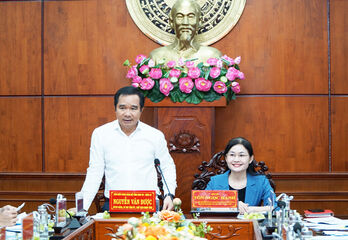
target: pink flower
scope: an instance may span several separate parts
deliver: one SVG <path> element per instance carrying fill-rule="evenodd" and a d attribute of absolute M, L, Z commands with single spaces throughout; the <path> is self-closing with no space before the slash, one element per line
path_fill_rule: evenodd
<path fill-rule="evenodd" d="M 191 93 L 192 91 L 192 87 L 193 89 L 194 84 L 191 78 L 187 77 L 183 78 L 182 77 L 179 81 L 179 88 L 182 92 L 187 93 Z"/>
<path fill-rule="evenodd" d="M 222 94 L 226 92 L 227 90 L 227 89 L 226 85 L 222 82 L 221 81 L 217 81 L 216 83 L 215 81 L 214 87 L 213 87 L 216 92 L 220 94 Z"/>
<path fill-rule="evenodd" d="M 178 69 L 171 69 L 169 73 L 169 76 L 172 77 L 179 78 L 179 77 L 181 73 L 182 72 Z"/>
<path fill-rule="evenodd" d="M 231 58 L 226 55 L 222 56 L 221 59 L 223 59 L 229 62 L 228 66 L 234 65 L 235 64 L 234 59 Z"/>
<path fill-rule="evenodd" d="M 149 67 L 146 65 L 142 65 L 139 70 L 142 74 L 147 74 L 149 71 Z"/>
<path fill-rule="evenodd" d="M 137 88 L 141 85 L 138 83 L 132 82 L 132 84 L 131 85 L 136 88 Z"/>
<path fill-rule="evenodd" d="M 238 82 L 232 82 L 231 87 L 233 92 L 238 93 L 240 92 L 240 86 Z"/>
<path fill-rule="evenodd" d="M 185 63 L 183 59 L 184 58 L 180 58 L 178 61 L 178 65 L 182 67 L 183 65 L 184 67 Z"/>
<path fill-rule="evenodd" d="M 140 54 L 140 55 L 137 56 L 135 60 L 137 64 L 140 64 L 143 60 L 147 58 L 145 55 Z"/>
<path fill-rule="evenodd" d="M 155 66 L 155 64 L 154 60 L 150 59 L 148 62 L 148 66 L 151 68 Z"/>
<path fill-rule="evenodd" d="M 162 70 L 158 68 L 152 68 L 149 73 L 149 76 L 153 79 L 160 79 L 162 76 Z"/>
<path fill-rule="evenodd" d="M 215 58 L 209 58 L 207 61 L 207 63 L 211 66 L 215 66 L 217 63 L 217 59 Z"/>
<path fill-rule="evenodd" d="M 197 90 L 205 92 L 209 91 L 212 85 L 212 82 L 208 80 L 206 80 L 203 78 L 197 78 L 195 81 L 195 85 L 197 89 Z"/>
<path fill-rule="evenodd" d="M 160 82 L 160 92 L 164 94 L 166 96 L 168 96 L 171 90 L 173 90 L 174 86 L 173 85 L 170 81 L 170 80 L 166 78 L 161 78 L 159 84 Z"/>
<path fill-rule="evenodd" d="M 216 65 L 218 68 L 222 68 L 223 67 L 223 63 L 221 59 L 219 59 L 216 64 Z"/>
<path fill-rule="evenodd" d="M 186 63 L 186 67 L 189 68 L 195 67 L 194 66 L 194 62 L 192 61 L 187 61 Z"/>
<path fill-rule="evenodd" d="M 136 76 L 137 76 L 138 72 L 136 66 L 132 66 L 128 71 L 126 77 L 130 79 L 131 79 Z"/>
<path fill-rule="evenodd" d="M 146 78 L 142 80 L 140 84 L 140 88 L 143 90 L 148 90 L 152 89 L 155 84 L 154 80 L 153 80 L 150 78 Z"/>
<path fill-rule="evenodd" d="M 230 68 L 229 68 L 226 74 L 227 79 L 231 81 L 232 81 L 237 77 L 239 72 L 236 68 L 232 67 Z"/>
<path fill-rule="evenodd" d="M 133 76 L 132 82 L 135 83 L 141 83 L 142 79 L 140 76 L 135 76 L 134 78 Z"/>
<path fill-rule="evenodd" d="M 210 71 L 210 77 L 215 78 L 217 78 L 220 74 L 221 71 L 220 68 L 216 67 L 213 67 Z"/>
<path fill-rule="evenodd" d="M 171 68 L 175 67 L 176 65 L 176 63 L 173 59 L 172 61 L 168 61 L 167 64 L 168 67 Z"/>
<path fill-rule="evenodd" d="M 244 80 L 245 78 L 245 76 L 243 72 L 239 71 L 238 76 L 239 79 Z"/>
<path fill-rule="evenodd" d="M 191 67 L 193 68 L 189 68 L 188 73 L 188 77 L 192 78 L 193 79 L 198 78 L 200 75 L 200 69 L 197 67 Z"/>
<path fill-rule="evenodd" d="M 241 60 L 241 56 L 238 56 L 238 57 L 234 59 L 235 64 L 240 64 Z"/>

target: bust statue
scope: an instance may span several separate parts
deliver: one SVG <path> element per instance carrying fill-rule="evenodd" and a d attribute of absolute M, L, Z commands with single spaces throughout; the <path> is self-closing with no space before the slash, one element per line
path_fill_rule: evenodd
<path fill-rule="evenodd" d="M 220 51 L 215 48 L 201 45 L 198 41 L 195 40 L 199 26 L 201 17 L 201 12 L 199 4 L 194 0 L 177 0 L 173 6 L 169 16 L 169 23 L 175 32 L 175 39 L 173 43 L 167 46 L 161 47 L 154 50 L 150 53 L 150 57 L 157 63 L 163 60 L 166 62 L 173 60 L 178 61 L 181 57 L 183 60 L 194 59 L 196 63 L 203 62 L 212 57 L 219 57 L 222 55 Z"/>

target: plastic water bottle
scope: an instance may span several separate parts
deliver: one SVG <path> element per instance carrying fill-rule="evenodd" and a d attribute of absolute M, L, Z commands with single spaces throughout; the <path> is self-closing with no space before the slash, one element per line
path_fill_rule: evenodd
<path fill-rule="evenodd" d="M 40 240 L 48 240 L 49 235 L 48 230 L 48 215 L 47 210 L 45 205 L 41 205 L 38 207 L 39 219 L 39 229 Z"/>

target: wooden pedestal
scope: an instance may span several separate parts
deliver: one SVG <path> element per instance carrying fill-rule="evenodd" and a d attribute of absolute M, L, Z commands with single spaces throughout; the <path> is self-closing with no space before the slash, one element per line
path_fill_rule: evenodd
<path fill-rule="evenodd" d="M 214 153 L 214 147 L 215 111 L 215 107 L 226 107 L 226 99 L 222 97 L 219 101 L 211 102 L 203 102 L 197 105 L 185 103 L 173 103 L 168 98 L 159 103 L 153 103 L 146 100 L 145 107 L 155 107 L 154 113 L 155 127 L 163 132 L 167 140 L 170 153 L 174 160 L 176 165 L 178 187 L 175 195 L 181 199 L 183 203 L 182 208 L 185 213 L 191 212 L 191 188 L 194 178 L 194 174 L 199 172 L 197 168 L 204 161 L 208 161 Z"/>

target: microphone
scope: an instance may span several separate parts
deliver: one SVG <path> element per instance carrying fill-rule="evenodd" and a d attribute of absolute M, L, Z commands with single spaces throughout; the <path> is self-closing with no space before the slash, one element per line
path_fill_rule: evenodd
<path fill-rule="evenodd" d="M 286 203 L 283 201 L 279 201 L 277 202 L 278 206 L 278 207 L 282 208 L 282 209 L 286 207 Z"/>
<path fill-rule="evenodd" d="M 298 234 L 299 238 L 302 239 L 301 232 L 302 227 L 300 223 L 298 222 L 296 222 L 293 227 L 293 231 Z"/>
<path fill-rule="evenodd" d="M 162 178 L 164 182 L 168 192 L 168 194 L 171 198 L 173 201 L 174 196 L 170 191 L 164 176 L 160 166 L 160 160 L 156 158 L 154 161 L 155 168 L 159 171 Z"/>

